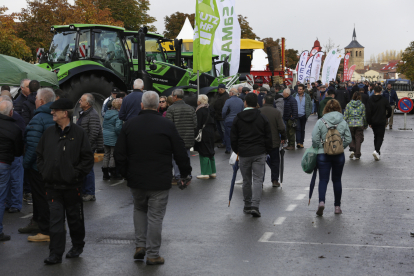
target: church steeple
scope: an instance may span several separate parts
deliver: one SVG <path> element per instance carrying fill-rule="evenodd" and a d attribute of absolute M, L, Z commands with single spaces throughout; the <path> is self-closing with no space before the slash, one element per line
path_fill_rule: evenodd
<path fill-rule="evenodd" d="M 355 41 L 356 41 L 356 37 L 355 26 L 353 32 L 353 36 L 352 40 Z"/>

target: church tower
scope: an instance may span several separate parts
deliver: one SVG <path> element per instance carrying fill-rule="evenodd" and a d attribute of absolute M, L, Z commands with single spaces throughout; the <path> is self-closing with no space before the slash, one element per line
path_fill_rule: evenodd
<path fill-rule="evenodd" d="M 345 48 L 345 53 L 350 53 L 349 63 L 349 67 L 350 67 L 355 64 L 356 65 L 356 69 L 364 69 L 364 47 L 360 44 L 358 42 L 356 38 L 356 34 L 354 26 L 353 37 L 351 43 L 347 46 Z"/>

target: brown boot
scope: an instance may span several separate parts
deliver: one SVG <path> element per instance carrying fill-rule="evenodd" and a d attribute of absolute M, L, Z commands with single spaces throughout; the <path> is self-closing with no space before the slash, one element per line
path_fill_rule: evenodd
<path fill-rule="evenodd" d="M 163 257 L 160 257 L 156 258 L 147 258 L 146 264 L 149 265 L 157 265 L 164 264 L 164 259 Z"/>
<path fill-rule="evenodd" d="M 134 259 L 144 259 L 146 252 L 146 248 L 142 247 L 136 247 L 136 250 L 134 255 Z"/>

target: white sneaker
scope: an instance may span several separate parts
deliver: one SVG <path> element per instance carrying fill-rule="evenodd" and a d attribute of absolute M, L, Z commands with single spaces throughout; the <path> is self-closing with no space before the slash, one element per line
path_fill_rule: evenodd
<path fill-rule="evenodd" d="M 354 152 L 352 150 L 351 153 L 349 157 L 349 158 L 353 159 L 351 158 L 354 158 Z"/>
<path fill-rule="evenodd" d="M 243 184 L 243 179 L 241 179 L 236 181 L 235 180 L 235 184 Z"/>
<path fill-rule="evenodd" d="M 216 177 L 216 173 L 215 173 L 213 174 L 212 174 L 209 176 L 210 178 L 215 179 Z"/>
<path fill-rule="evenodd" d="M 199 175 L 198 174 L 197 179 L 209 179 L 210 178 L 209 175 Z"/>
<path fill-rule="evenodd" d="M 380 155 L 375 151 L 374 150 L 373 155 L 376 161 L 379 161 L 380 159 Z"/>

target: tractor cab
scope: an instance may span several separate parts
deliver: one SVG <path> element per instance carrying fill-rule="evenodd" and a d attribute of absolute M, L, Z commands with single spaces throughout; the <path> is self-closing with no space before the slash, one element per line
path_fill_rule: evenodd
<path fill-rule="evenodd" d="M 48 52 L 41 57 L 40 64 L 49 64 L 54 72 L 59 72 L 58 68 L 69 63 L 77 62 L 77 65 L 96 65 L 105 67 L 116 74 L 123 82 L 127 83 L 131 77 L 129 70 L 129 57 L 122 41 L 122 35 L 124 28 L 113 26 L 86 24 L 75 24 L 71 25 L 52 26 L 51 31 L 54 35 Z"/>

